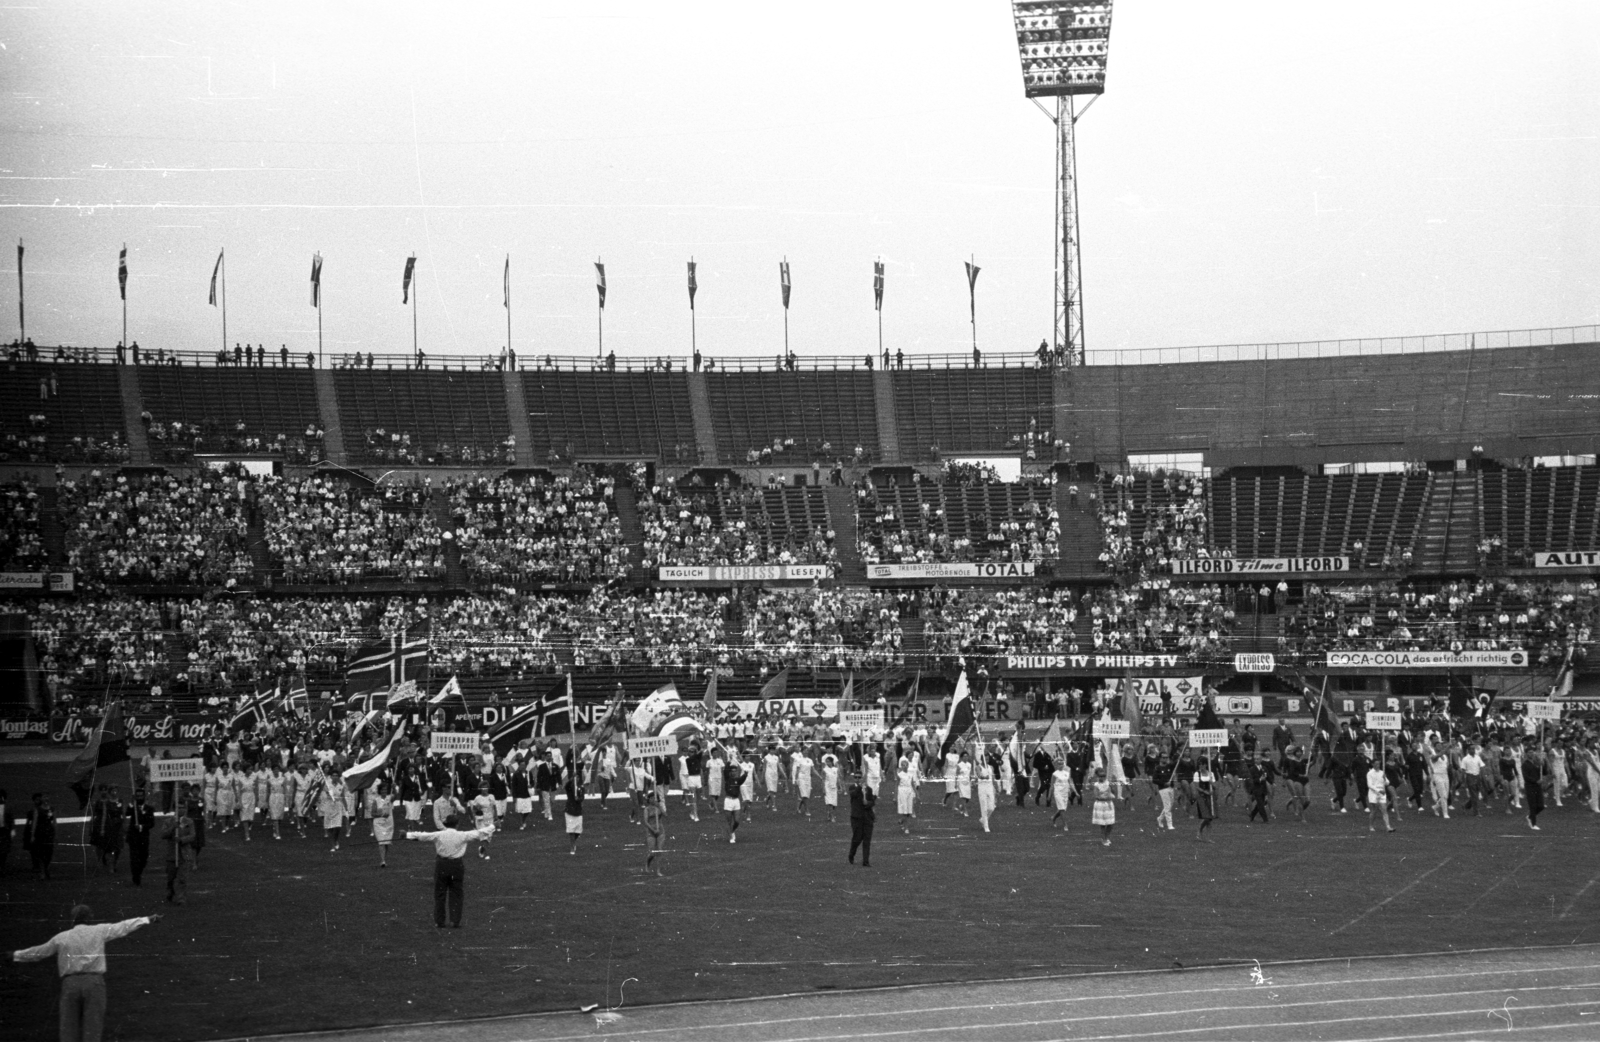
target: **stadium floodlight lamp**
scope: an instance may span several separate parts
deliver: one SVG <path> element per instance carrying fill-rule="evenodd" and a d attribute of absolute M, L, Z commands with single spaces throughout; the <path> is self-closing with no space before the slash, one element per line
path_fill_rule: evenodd
<path fill-rule="evenodd" d="M 1013 14 L 1026 95 L 1030 98 L 1070 95 L 1095 95 L 1104 93 L 1112 18 L 1112 0 L 1013 0 Z"/>

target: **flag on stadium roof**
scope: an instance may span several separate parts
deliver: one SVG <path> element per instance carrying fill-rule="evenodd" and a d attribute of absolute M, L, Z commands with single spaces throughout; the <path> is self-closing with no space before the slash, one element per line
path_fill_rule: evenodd
<path fill-rule="evenodd" d="M 694 310 L 697 287 L 697 264 L 692 258 L 687 262 L 688 280 L 688 292 L 691 311 Z"/>
<path fill-rule="evenodd" d="M 981 269 L 973 262 L 964 262 L 969 286 L 969 310 L 975 322 L 975 288 L 976 280 Z"/>
<path fill-rule="evenodd" d="M 883 299 L 885 275 L 885 266 L 881 260 L 876 260 L 874 264 L 874 288 L 875 310 L 881 312 Z"/>
<path fill-rule="evenodd" d="M 347 790 L 354 792 L 366 788 L 374 776 L 389 763 L 395 745 L 403 730 L 403 724 L 397 722 L 379 748 L 372 756 L 344 771 L 342 777 Z"/>
<path fill-rule="evenodd" d="M 503 280 L 503 306 L 509 310 L 510 306 L 510 287 L 509 264 L 509 252 L 505 261 Z"/>
<path fill-rule="evenodd" d="M 311 287 L 311 306 L 320 307 L 320 287 L 322 260 L 320 253 L 314 253 L 310 277 Z"/>
<path fill-rule="evenodd" d="M 604 264 L 597 260 L 594 265 L 597 273 L 596 280 L 596 285 L 598 296 L 599 306 L 602 311 L 606 302 L 607 286 L 605 268 Z"/>
<path fill-rule="evenodd" d="M 402 291 L 403 289 L 403 304 L 408 303 L 410 290 L 413 278 L 416 261 L 416 256 L 413 254 L 407 258 L 403 274 Z"/>
<path fill-rule="evenodd" d="M 948 730 L 940 751 L 941 759 L 946 756 L 954 745 L 972 731 L 976 724 L 976 717 L 966 672 L 963 670 L 958 679 L 951 707 Z"/>
<path fill-rule="evenodd" d="M 208 303 L 213 306 L 217 306 L 217 294 L 218 278 L 223 262 L 224 252 L 219 252 L 219 256 L 215 264 L 212 276 L 210 281 L 209 298 Z"/>
<path fill-rule="evenodd" d="M 126 301 L 126 288 L 128 276 L 127 259 L 127 249 L 125 243 L 119 253 L 118 271 L 119 293 L 121 299 Z"/>
<path fill-rule="evenodd" d="M 785 258 L 780 264 L 780 282 L 783 306 L 786 310 L 790 307 L 791 287 L 791 281 L 789 264 Z"/>

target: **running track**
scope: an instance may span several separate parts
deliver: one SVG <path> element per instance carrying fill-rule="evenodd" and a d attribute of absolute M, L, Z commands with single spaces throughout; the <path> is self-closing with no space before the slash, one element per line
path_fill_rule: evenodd
<path fill-rule="evenodd" d="M 276 1036 L 272 1038 L 327 1042 L 543 1042 L 613 1039 L 653 1042 L 810 1042 L 933 1039 L 952 1042 L 1020 1042 L 1166 1039 L 1197 1040 L 1266 1039 L 1369 1042 L 1516 1037 L 1568 1040 L 1600 1039 L 1600 945 L 1273 964 L 1261 967 L 1263 983 L 1254 981 L 1251 962 L 1222 967 L 789 995 L 752 1000 L 699 1002 L 568 1013 Z"/>

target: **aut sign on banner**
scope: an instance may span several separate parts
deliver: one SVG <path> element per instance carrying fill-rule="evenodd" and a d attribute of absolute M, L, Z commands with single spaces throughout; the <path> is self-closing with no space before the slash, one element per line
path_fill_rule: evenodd
<path fill-rule="evenodd" d="M 678 752 L 678 744 L 675 736 L 670 735 L 662 737 L 640 738 L 628 738 L 627 749 L 630 759 L 669 756 L 675 756 Z"/>
<path fill-rule="evenodd" d="M 1402 714 L 1394 712 L 1373 712 L 1369 711 L 1365 716 L 1366 725 L 1368 729 L 1382 731 L 1400 731 L 1402 726 Z"/>
<path fill-rule="evenodd" d="M 447 754 L 476 753 L 479 749 L 479 737 L 476 733 L 456 732 L 436 732 L 431 733 L 429 751 L 433 754 Z"/>
<path fill-rule="evenodd" d="M 1219 748 L 1227 745 L 1227 733 L 1225 729 L 1197 729 L 1189 731 L 1189 744 L 1194 747 L 1205 748 Z"/>

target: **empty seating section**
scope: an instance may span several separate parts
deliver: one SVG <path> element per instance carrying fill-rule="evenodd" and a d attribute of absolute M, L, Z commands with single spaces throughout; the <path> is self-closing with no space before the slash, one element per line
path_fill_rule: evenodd
<path fill-rule="evenodd" d="M 1038 430 L 1047 431 L 1054 427 L 1051 376 L 1046 370 L 992 369 L 962 370 L 897 370 L 893 372 L 896 414 L 901 452 L 910 459 L 928 459 L 955 453 L 1016 451 L 1033 422 Z"/>
<path fill-rule="evenodd" d="M 1054 487 L 1046 484 L 987 482 L 972 485 L 892 484 L 858 491 L 859 542 L 863 560 L 868 563 L 902 563 L 956 561 L 1026 561 L 1054 563 L 1058 553 L 1059 524 L 1054 505 Z"/>
<path fill-rule="evenodd" d="M 1600 549 L 1600 466 L 1584 466 L 1522 470 L 1484 471 L 1479 474 L 1481 552 L 1486 563 L 1518 566 L 1530 564 L 1534 553 Z"/>
<path fill-rule="evenodd" d="M 109 364 L 6 361 L 0 374 L 0 462 L 125 462 L 128 458 L 121 397 L 116 368 Z"/>
<path fill-rule="evenodd" d="M 1385 474 L 1331 475 L 1223 476 L 1211 481 L 1210 508 L 1214 546 L 1237 557 L 1284 557 L 1326 555 L 1351 555 L 1355 567 L 1379 565 L 1386 558 L 1397 559 L 1414 545 L 1421 522 L 1427 487 L 1426 474 Z"/>
<path fill-rule="evenodd" d="M 522 377 L 533 441 L 529 463 L 569 462 L 575 458 L 616 457 L 648 457 L 670 464 L 699 462 L 686 375 L 680 372 L 576 372 L 548 369 L 523 372 Z"/>
<path fill-rule="evenodd" d="M 315 432 L 320 424 L 311 370 L 270 367 L 250 368 L 139 366 L 138 377 L 145 410 L 152 417 L 152 454 L 175 462 L 193 452 L 282 452 L 293 462 L 313 463 L 322 457 Z M 188 429 L 188 437 L 157 439 L 154 428 L 169 429 L 174 422 Z"/>
<path fill-rule="evenodd" d="M 499 372 L 431 370 L 338 370 L 333 373 L 346 449 L 353 462 L 392 465 L 506 464 L 517 460 L 508 443 L 510 433 L 503 380 Z"/>
<path fill-rule="evenodd" d="M 861 459 L 880 460 L 874 392 L 870 373 L 843 371 L 761 373 L 710 373 L 706 378 L 716 442 L 724 460 L 736 462 L 791 463 L 800 466 L 852 457 L 859 446 Z"/>

